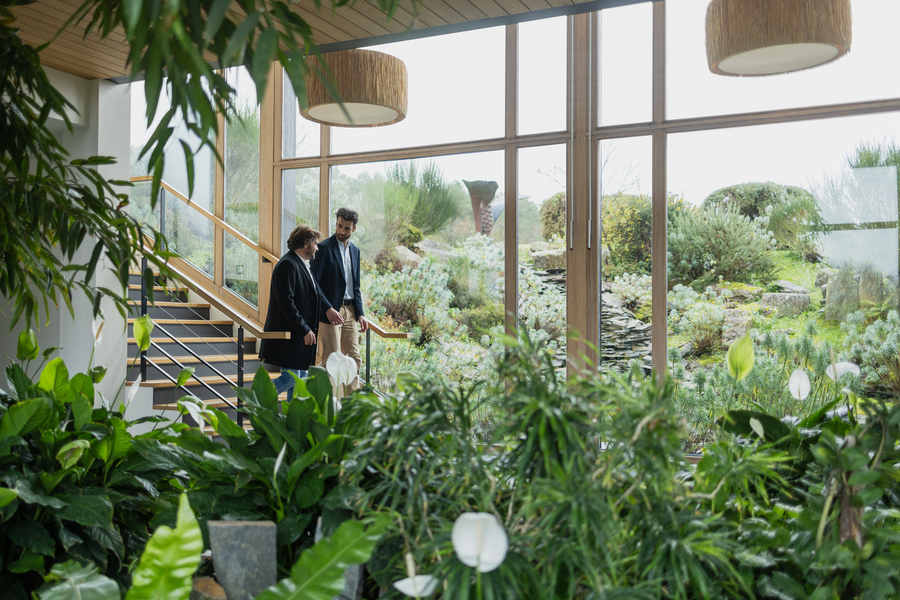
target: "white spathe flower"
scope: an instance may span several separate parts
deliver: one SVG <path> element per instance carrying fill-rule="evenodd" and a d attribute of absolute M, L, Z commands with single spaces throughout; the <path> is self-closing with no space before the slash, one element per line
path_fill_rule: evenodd
<path fill-rule="evenodd" d="M 437 588 L 439 580 L 431 575 L 417 575 L 413 577 L 408 577 L 398 581 L 393 582 L 393 586 L 402 593 L 408 596 L 416 598 L 421 598 L 431 596 Z"/>
<path fill-rule="evenodd" d="M 351 384 L 357 375 L 357 368 L 356 361 L 350 357 L 339 352 L 334 352 L 328 358 L 326 364 L 326 369 L 334 385 L 338 386 L 342 385 L 346 386 Z"/>
<path fill-rule="evenodd" d="M 101 344 L 102 338 L 102 330 L 105 323 L 102 319 L 102 315 L 92 321 L 92 327 L 94 339 L 94 345 L 95 347 Z"/>
<path fill-rule="evenodd" d="M 811 388 L 811 384 L 808 376 L 804 370 L 796 369 L 792 374 L 789 380 L 788 387 L 791 394 L 796 400 L 805 400 L 809 395 Z"/>
<path fill-rule="evenodd" d="M 131 403 L 138 391 L 140 387 L 143 380 L 140 374 L 137 379 L 131 383 L 128 387 L 126 391 L 126 398 L 123 409 L 123 413 L 129 407 Z"/>
<path fill-rule="evenodd" d="M 481 572 L 490 572 L 499 567 L 505 560 L 509 545 L 507 534 L 498 520 L 494 515 L 487 513 L 464 513 L 457 518 L 452 529 L 451 538 L 455 552 L 460 562 L 471 567 L 475 567 Z"/>
<path fill-rule="evenodd" d="M 827 366 L 826 373 L 829 378 L 836 381 L 836 380 L 841 378 L 845 373 L 852 373 L 858 377 L 861 369 L 856 364 L 849 362 L 841 362 L 834 365 Z"/>

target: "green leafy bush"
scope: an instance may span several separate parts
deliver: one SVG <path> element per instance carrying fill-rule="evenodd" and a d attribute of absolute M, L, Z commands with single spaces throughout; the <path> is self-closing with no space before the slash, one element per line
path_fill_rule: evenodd
<path fill-rule="evenodd" d="M 548 241 L 557 237 L 564 239 L 566 234 L 566 196 L 565 192 L 561 192 L 542 202 L 540 209 L 540 214 L 541 230 L 543 239 Z"/>
<path fill-rule="evenodd" d="M 468 326 L 470 336 L 474 339 L 480 339 L 483 334 L 492 328 L 503 324 L 505 319 L 505 312 L 503 306 L 498 304 L 488 304 L 477 308 L 471 308 L 463 310 L 461 314 L 461 319 L 464 325 Z"/>
<path fill-rule="evenodd" d="M 602 226 L 601 242 L 608 250 L 608 259 L 604 264 L 604 277 L 609 278 L 626 273 L 649 274 L 650 270 L 652 221 L 650 196 L 618 194 L 603 197 L 601 205 Z M 670 222 L 676 215 L 686 211 L 688 207 L 684 199 L 670 195 L 667 200 L 667 217 Z"/>
<path fill-rule="evenodd" d="M 674 218 L 668 242 L 669 281 L 700 288 L 722 280 L 748 283 L 753 281 L 766 282 L 773 278 L 777 268 L 773 252 L 775 240 L 757 224 L 733 209 L 722 210 L 684 211 Z"/>
<path fill-rule="evenodd" d="M 17 353 L 23 364 L 10 364 L 6 369 L 7 391 L 0 392 L 0 522 L 3 598 L 24 600 L 42 586 L 53 565 L 74 561 L 83 565 L 95 565 L 101 575 L 111 578 L 124 588 L 131 586 L 131 569 L 149 539 L 151 522 L 160 510 L 174 509 L 173 485 L 186 483 L 171 464 L 146 463 L 140 453 L 141 446 L 187 426 L 177 425 L 133 437 L 128 428 L 140 422 L 166 421 L 158 416 L 127 422 L 121 405 L 114 407 L 102 396 L 95 393 L 94 385 L 102 379 L 106 369 L 97 368 L 70 376 L 64 361 L 56 357 L 29 374 L 33 361 L 40 356 L 33 332 L 24 332 Z M 60 569 L 57 578 L 75 577 L 73 569 Z M 78 579 L 97 579 L 90 571 L 79 574 Z M 44 352 L 45 361 L 54 349 Z M 39 373 L 36 383 L 30 378 Z"/>
<path fill-rule="evenodd" d="M 724 302 L 731 294 L 729 290 L 725 290 L 719 296 L 711 286 L 701 294 L 686 286 L 676 284 L 667 299 L 670 306 L 668 322 L 673 331 L 684 334 L 693 344 L 693 354 L 700 355 L 714 352 L 721 347 L 725 315 Z"/>
<path fill-rule="evenodd" d="M 648 275 L 642 275 L 626 273 L 620 276 L 616 276 L 611 286 L 611 291 L 624 302 L 626 308 L 633 311 L 640 306 L 649 304 L 651 299 L 651 284 L 652 278 Z"/>
<path fill-rule="evenodd" d="M 808 191 L 798 187 L 782 185 L 770 182 L 748 183 L 730 186 L 714 191 L 706 197 L 701 205 L 702 209 L 726 210 L 735 208 L 742 215 L 752 219 L 766 215 L 767 206 L 775 206 L 800 199 L 808 199 L 815 203 L 814 199 Z"/>
<path fill-rule="evenodd" d="M 851 313 L 840 326 L 848 335 L 846 342 L 849 349 L 850 359 L 860 366 L 861 379 L 867 384 L 873 386 L 881 391 L 896 395 L 900 394 L 900 316 L 896 310 L 891 310 L 885 319 L 879 319 L 868 325 L 865 313 L 861 311 Z"/>

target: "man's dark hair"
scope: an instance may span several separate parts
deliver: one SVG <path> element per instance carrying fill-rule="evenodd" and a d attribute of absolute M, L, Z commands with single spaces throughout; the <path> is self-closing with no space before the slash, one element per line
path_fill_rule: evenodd
<path fill-rule="evenodd" d="M 336 217 L 352 223 L 354 227 L 358 224 L 359 217 L 357 212 L 347 208 L 341 208 L 338 209 Z"/>
<path fill-rule="evenodd" d="M 287 244 L 289 250 L 296 250 L 305 247 L 312 241 L 318 241 L 321 237 L 321 233 L 318 231 L 307 225 L 298 225 L 291 233 L 288 239 Z"/>

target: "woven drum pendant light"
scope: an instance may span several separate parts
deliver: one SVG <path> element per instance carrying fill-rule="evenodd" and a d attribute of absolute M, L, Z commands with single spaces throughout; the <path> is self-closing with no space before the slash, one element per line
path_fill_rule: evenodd
<path fill-rule="evenodd" d="M 326 125 L 349 127 L 372 127 L 392 124 L 404 120 L 407 110 L 408 75 L 405 64 L 399 58 L 375 51 L 355 49 L 324 54 L 319 57 L 312 56 L 307 58 L 308 74 L 305 80 L 307 93 L 308 105 L 299 107 L 304 118 Z M 332 89 L 336 91 L 336 98 L 330 93 Z M 330 82 L 333 88 L 326 86 Z"/>
<path fill-rule="evenodd" d="M 851 13 L 850 0 L 712 0 L 707 10 L 706 23 L 706 44 L 708 61 L 711 72 L 722 75 L 741 76 L 756 76 L 783 73 L 810 68 L 836 60 L 849 51 L 851 40 Z"/>

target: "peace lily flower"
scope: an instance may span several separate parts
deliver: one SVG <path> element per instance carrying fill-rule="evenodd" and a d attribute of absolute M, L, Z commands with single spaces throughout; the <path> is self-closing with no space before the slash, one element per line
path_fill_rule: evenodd
<path fill-rule="evenodd" d="M 94 347 L 100 345 L 102 338 L 102 330 L 105 323 L 102 319 L 102 315 L 92 321 L 92 325 L 94 340 Z"/>
<path fill-rule="evenodd" d="M 408 577 L 393 583 L 393 585 L 397 590 L 406 595 L 415 598 L 421 598 L 431 596 L 435 591 L 439 582 L 438 579 L 430 575 L 416 575 L 415 561 L 411 553 L 405 555 Z"/>
<path fill-rule="evenodd" d="M 849 362 L 841 362 L 827 367 L 826 372 L 829 378 L 835 381 L 841 378 L 845 373 L 852 373 L 856 376 L 859 376 L 860 368 L 856 364 Z"/>
<path fill-rule="evenodd" d="M 798 400 L 805 400 L 809 395 L 811 388 L 811 384 L 808 376 L 804 370 L 796 369 L 792 374 L 789 380 L 788 388 L 792 396 Z"/>
<path fill-rule="evenodd" d="M 356 361 L 348 356 L 338 352 L 334 352 L 328 358 L 326 362 L 326 369 L 335 389 L 334 394 L 336 409 L 340 409 L 340 404 L 338 398 L 346 394 L 346 388 L 354 381 L 357 376 L 357 368 Z"/>
<path fill-rule="evenodd" d="M 455 522 L 451 534 L 451 540 L 456 554 L 461 563 L 471 567 L 475 567 L 481 572 L 490 572 L 499 567 L 505 560 L 509 545 L 507 534 L 498 520 L 494 515 L 487 513 L 462 513 Z"/>
<path fill-rule="evenodd" d="M 138 391 L 143 380 L 140 374 L 137 379 L 131 383 L 128 387 L 126 391 L 126 399 L 123 408 L 123 414 L 127 410 Z"/>

